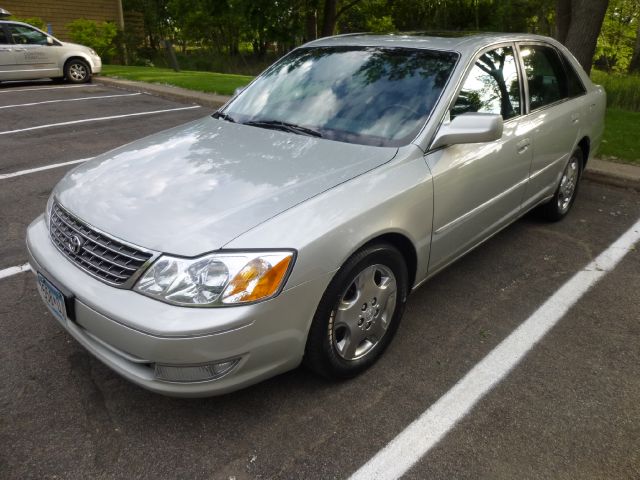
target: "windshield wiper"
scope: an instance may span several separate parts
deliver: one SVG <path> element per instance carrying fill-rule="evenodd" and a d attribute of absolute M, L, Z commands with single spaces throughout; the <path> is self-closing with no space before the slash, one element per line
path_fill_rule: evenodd
<path fill-rule="evenodd" d="M 255 126 L 265 128 L 269 128 L 316 137 L 322 137 L 321 133 L 315 130 L 302 126 L 290 123 L 274 120 L 257 120 L 253 121 L 248 121 L 243 123 L 246 125 Z"/>
<path fill-rule="evenodd" d="M 228 121 L 232 123 L 236 123 L 236 121 L 229 115 L 225 113 L 218 111 L 216 111 L 216 112 L 212 114 L 213 118 L 222 119 Z"/>

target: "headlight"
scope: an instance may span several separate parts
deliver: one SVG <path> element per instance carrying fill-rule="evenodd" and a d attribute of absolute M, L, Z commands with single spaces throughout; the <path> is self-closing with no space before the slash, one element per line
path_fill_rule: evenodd
<path fill-rule="evenodd" d="M 264 251 L 259 252 L 211 254 L 193 259 L 188 259 L 163 255 L 146 271 L 138 281 L 134 289 L 143 294 L 171 304 L 187 306 L 214 306 L 249 303 L 269 299 L 278 293 L 293 263 L 294 253 L 289 251 L 275 252 Z"/>
<path fill-rule="evenodd" d="M 93 56 L 98 56 L 95 50 L 94 50 L 90 48 L 89 51 Z"/>

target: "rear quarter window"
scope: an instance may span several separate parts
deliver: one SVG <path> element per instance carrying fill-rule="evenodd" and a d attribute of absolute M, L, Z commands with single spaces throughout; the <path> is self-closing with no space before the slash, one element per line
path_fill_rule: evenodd
<path fill-rule="evenodd" d="M 580 96 L 586 93 L 586 90 L 579 76 L 571 63 L 568 58 L 561 54 L 567 77 L 567 81 L 568 95 L 571 98 L 575 97 Z"/>

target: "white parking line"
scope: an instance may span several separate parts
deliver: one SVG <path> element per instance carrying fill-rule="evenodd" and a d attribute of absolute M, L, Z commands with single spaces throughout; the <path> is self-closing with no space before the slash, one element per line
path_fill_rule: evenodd
<path fill-rule="evenodd" d="M 351 476 L 349 480 L 396 479 L 402 476 L 447 434 L 495 385 L 506 377 L 509 373 L 587 291 L 615 267 L 640 239 L 640 219 L 633 226 L 586 267 L 577 273 L 522 324 L 496 347 L 435 403 L 356 472 Z"/>
<path fill-rule="evenodd" d="M 141 93 L 130 93 L 128 94 L 106 95 L 100 96 L 84 97 L 69 99 L 64 99 L 52 100 L 37 102 L 0 106 L 0 109 L 4 109 L 22 107 L 34 106 L 38 105 L 55 103 L 66 102 L 73 102 L 91 100 L 111 98 L 120 97 L 125 97 L 141 95 Z"/>
<path fill-rule="evenodd" d="M 110 120 L 122 118 L 140 116 L 164 113 L 202 108 L 196 104 L 195 106 L 184 107 L 169 109 L 144 112 L 140 112 L 128 114 L 115 115 L 111 116 L 77 120 L 44 125 L 37 126 L 7 131 L 0 132 L 0 135 L 6 135 L 10 134 L 36 130 L 77 124 Z"/>
<path fill-rule="evenodd" d="M 0 271 L 0 279 L 6 278 L 23 272 L 29 271 L 31 270 L 30 265 L 28 263 L 18 266 L 11 267 L 1 270 Z"/>
<path fill-rule="evenodd" d="M 59 163 L 34 168 L 10 173 L 6 174 L 0 174 L 0 180 L 11 178 L 41 171 L 60 167 L 68 165 L 76 164 L 91 160 L 92 157 L 87 158 Z"/>
<path fill-rule="evenodd" d="M 91 87 L 95 87 L 99 85 L 93 84 L 84 84 L 82 85 L 78 85 L 58 86 L 42 87 L 32 88 L 12 89 L 0 90 L 0 94 L 5 93 L 9 93 L 29 91 L 44 90 L 59 89 L 82 88 Z"/>

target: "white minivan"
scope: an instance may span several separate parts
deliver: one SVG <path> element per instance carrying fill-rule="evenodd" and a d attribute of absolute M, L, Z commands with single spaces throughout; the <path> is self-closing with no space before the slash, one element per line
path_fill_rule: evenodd
<path fill-rule="evenodd" d="M 81 45 L 59 41 L 54 37 L 28 24 L 14 21 L 0 20 L 0 81 L 13 80 L 23 80 L 43 78 L 65 79 L 72 83 L 84 83 L 90 81 L 92 74 L 100 73 L 102 64 L 100 57 L 93 49 Z"/>

